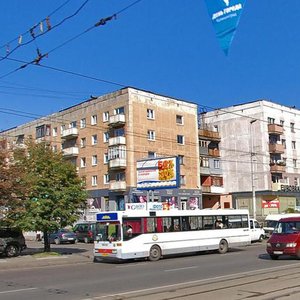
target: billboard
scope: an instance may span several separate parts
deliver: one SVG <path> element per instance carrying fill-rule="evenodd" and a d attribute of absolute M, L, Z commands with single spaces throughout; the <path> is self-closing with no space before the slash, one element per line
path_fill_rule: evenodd
<path fill-rule="evenodd" d="M 137 161 L 137 189 L 149 190 L 158 189 L 164 189 L 175 188 L 179 187 L 179 165 L 177 157 L 165 157 L 163 158 L 159 158 Z"/>

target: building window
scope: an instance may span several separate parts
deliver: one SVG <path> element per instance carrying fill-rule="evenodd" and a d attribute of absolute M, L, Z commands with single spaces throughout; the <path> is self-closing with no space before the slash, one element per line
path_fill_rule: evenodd
<path fill-rule="evenodd" d="M 114 114 L 117 115 L 123 114 L 122 115 L 125 113 L 125 108 L 123 107 L 118 107 L 120 108 L 117 108 L 114 110 Z"/>
<path fill-rule="evenodd" d="M 209 167 L 209 159 L 206 157 L 201 157 L 200 160 L 200 166 L 203 167 Z"/>
<path fill-rule="evenodd" d="M 110 147 L 108 150 L 108 160 L 111 160 L 119 158 L 124 159 L 126 159 L 126 146 L 117 146 L 115 147 Z"/>
<path fill-rule="evenodd" d="M 103 179 L 104 184 L 109 184 L 110 178 L 109 179 L 109 174 L 104 174 Z"/>
<path fill-rule="evenodd" d="M 98 162 L 97 161 L 97 155 L 93 155 L 92 158 L 92 166 L 96 166 Z"/>
<path fill-rule="evenodd" d="M 285 150 L 286 148 L 286 140 L 284 139 L 282 139 L 281 142 L 284 148 Z"/>
<path fill-rule="evenodd" d="M 125 181 L 125 172 L 119 172 L 121 173 L 116 173 L 116 181 Z"/>
<path fill-rule="evenodd" d="M 97 186 L 97 175 L 93 175 L 92 178 L 92 186 Z"/>
<path fill-rule="evenodd" d="M 299 186 L 299 180 L 300 182 L 299 178 L 295 177 L 294 180 L 294 184 L 295 186 Z"/>
<path fill-rule="evenodd" d="M 283 128 L 284 126 L 284 120 L 280 120 L 280 124 Z"/>
<path fill-rule="evenodd" d="M 109 140 L 109 133 L 108 132 L 104 132 L 103 135 L 103 139 L 104 143 L 107 143 Z"/>
<path fill-rule="evenodd" d="M 183 120 L 184 122 L 183 117 L 182 115 L 176 115 L 176 124 L 183 125 Z"/>
<path fill-rule="evenodd" d="M 213 125 L 213 131 L 215 132 L 219 132 L 219 128 L 218 125 Z"/>
<path fill-rule="evenodd" d="M 152 130 L 148 130 L 147 134 L 148 138 L 148 140 L 155 140 L 155 131 Z"/>
<path fill-rule="evenodd" d="M 91 125 L 96 125 L 97 123 L 97 115 L 93 115 L 92 117 L 91 115 Z"/>
<path fill-rule="evenodd" d="M 61 135 L 66 128 L 66 125 L 61 125 L 60 127 Z"/>
<path fill-rule="evenodd" d="M 86 118 L 84 118 L 80 120 L 80 128 L 85 128 L 86 126 Z"/>
<path fill-rule="evenodd" d="M 109 120 L 109 112 L 107 111 L 103 113 L 103 122 L 108 122 Z"/>
<path fill-rule="evenodd" d="M 148 151 L 148 158 L 155 158 L 156 156 L 156 152 L 150 151 Z"/>
<path fill-rule="evenodd" d="M 83 156 L 80 160 L 80 164 L 81 168 L 87 167 L 86 166 L 86 158 L 84 157 Z"/>
<path fill-rule="evenodd" d="M 58 135 L 58 128 L 56 127 L 54 127 L 52 131 L 52 134 L 54 137 Z"/>
<path fill-rule="evenodd" d="M 77 122 L 76 121 L 72 121 L 71 123 L 70 121 L 69 128 L 76 128 L 77 124 Z"/>
<path fill-rule="evenodd" d="M 184 136 L 182 135 L 177 135 L 177 143 L 183 145 L 184 145 Z"/>
<path fill-rule="evenodd" d="M 108 162 L 108 153 L 104 153 L 104 164 L 107 164 Z"/>
<path fill-rule="evenodd" d="M 220 161 L 218 160 L 214 160 L 214 168 L 216 169 L 220 169 Z"/>
<path fill-rule="evenodd" d="M 208 143 L 210 142 L 203 140 L 201 140 L 199 141 L 200 147 L 207 148 L 208 148 Z"/>
<path fill-rule="evenodd" d="M 182 155 L 178 155 L 179 165 L 184 165 L 184 156 Z"/>
<path fill-rule="evenodd" d="M 92 135 L 92 145 L 96 145 L 98 143 L 97 136 L 98 135 Z"/>
<path fill-rule="evenodd" d="M 292 123 L 290 123 L 291 132 L 293 132 L 294 134 L 295 130 L 295 123 L 290 122 Z"/>
<path fill-rule="evenodd" d="M 57 145 L 53 145 L 52 147 L 52 151 L 55 152 L 59 151 L 58 150 L 58 146 Z"/>
<path fill-rule="evenodd" d="M 147 119 L 151 119 L 154 120 L 155 118 L 155 114 L 153 109 L 147 109 Z"/>
<path fill-rule="evenodd" d="M 186 179 L 185 175 L 180 175 L 180 185 L 186 185 Z"/>
<path fill-rule="evenodd" d="M 274 124 L 275 123 L 275 119 L 270 117 L 268 117 L 268 124 Z"/>
<path fill-rule="evenodd" d="M 293 159 L 293 167 L 296 168 L 297 168 L 297 159 Z"/>
<path fill-rule="evenodd" d="M 86 146 L 86 138 L 84 137 L 85 138 L 81 138 L 80 143 L 81 148 L 87 147 Z"/>
<path fill-rule="evenodd" d="M 295 150 L 296 148 L 296 141 L 292 141 L 292 149 Z"/>
<path fill-rule="evenodd" d="M 43 125 L 36 127 L 36 138 L 41 138 L 46 136 L 50 136 L 51 132 L 50 129 L 51 131 L 50 125 Z"/>

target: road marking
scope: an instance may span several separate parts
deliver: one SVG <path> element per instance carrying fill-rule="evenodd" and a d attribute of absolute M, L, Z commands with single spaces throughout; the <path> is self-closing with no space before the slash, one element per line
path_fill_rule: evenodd
<path fill-rule="evenodd" d="M 119 293 L 93 297 L 94 298 L 85 298 L 81 300 L 93 300 L 109 298 L 124 296 L 128 295 L 133 294 L 152 291 L 158 290 L 183 286 L 194 284 L 198 284 L 207 282 L 211 282 L 214 280 L 229 279 L 233 279 L 240 276 L 254 275 L 258 273 L 258 274 L 274 270 L 278 270 L 282 269 L 285 270 L 287 266 L 285 265 L 283 266 L 279 266 L 270 268 L 260 269 L 245 272 L 237 273 L 226 275 L 213 277 L 199 280 L 185 282 L 167 285 L 150 288 Z M 293 267 L 291 268 L 297 268 L 300 264 L 300 263 L 295 263 L 297 264 L 290 265 L 288 265 Z"/>
<path fill-rule="evenodd" d="M 35 290 L 38 288 L 27 288 L 25 289 L 10 290 L 6 291 L 0 291 L 0 294 L 6 294 L 10 293 L 21 292 L 33 290 Z"/>
<path fill-rule="evenodd" d="M 181 268 L 171 269 L 164 270 L 164 272 L 172 272 L 181 270 L 192 269 L 198 268 L 198 266 L 192 266 L 190 267 L 185 267 Z"/>

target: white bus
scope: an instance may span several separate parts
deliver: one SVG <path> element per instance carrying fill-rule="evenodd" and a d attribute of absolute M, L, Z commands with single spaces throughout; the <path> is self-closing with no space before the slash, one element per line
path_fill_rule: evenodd
<path fill-rule="evenodd" d="M 249 225 L 249 214 L 248 210 L 237 210 L 233 209 L 215 210 L 173 210 L 151 211 L 147 210 L 135 211 L 129 211 L 103 212 L 96 215 L 97 222 L 96 229 L 98 234 L 94 243 L 94 262 L 99 258 L 120 260 L 142 258 L 147 258 L 151 261 L 156 261 L 165 255 L 186 253 L 202 251 L 215 250 L 222 254 L 227 252 L 230 247 L 245 246 L 251 244 Z"/>

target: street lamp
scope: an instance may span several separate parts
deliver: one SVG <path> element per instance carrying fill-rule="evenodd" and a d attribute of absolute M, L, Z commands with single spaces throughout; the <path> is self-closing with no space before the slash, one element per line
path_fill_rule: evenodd
<path fill-rule="evenodd" d="M 251 151 L 251 175 L 252 193 L 252 198 L 253 214 L 253 218 L 256 219 L 256 196 L 255 192 L 254 175 L 254 159 L 253 161 L 254 153 L 253 136 L 252 124 L 258 120 L 256 119 L 254 119 L 250 121 L 250 133 Z"/>

